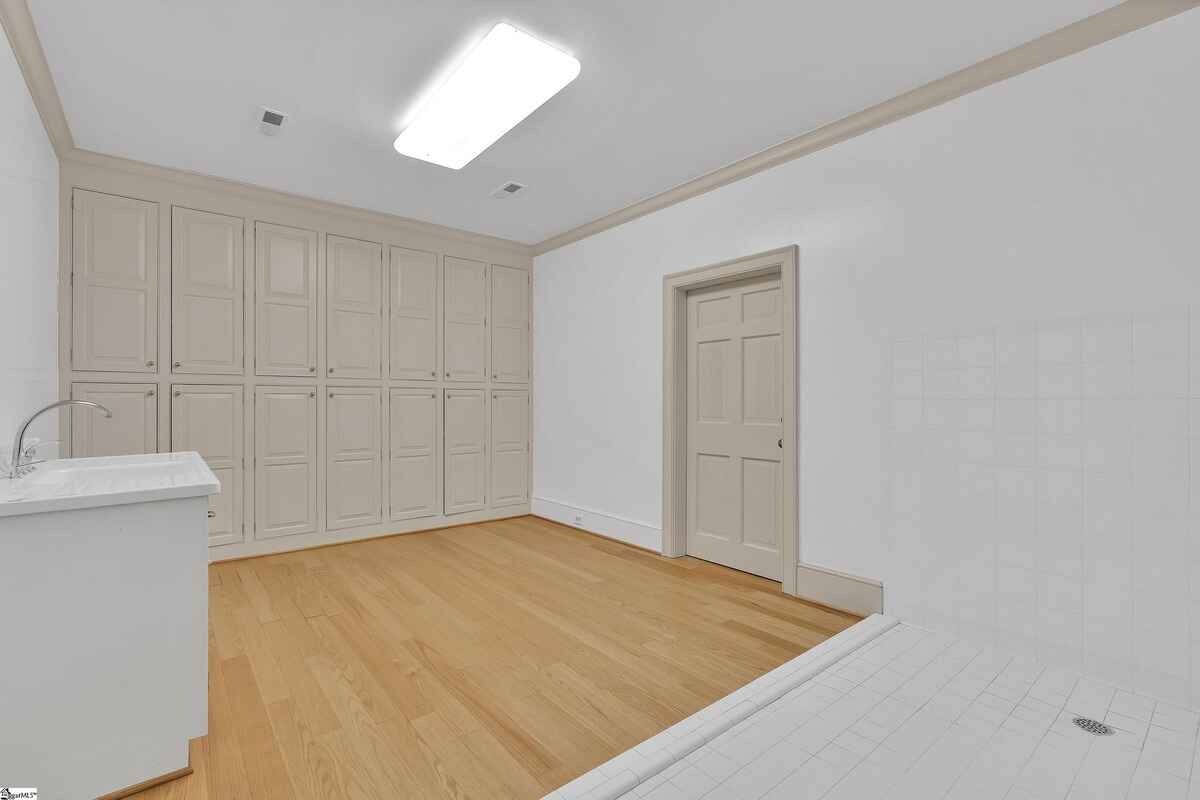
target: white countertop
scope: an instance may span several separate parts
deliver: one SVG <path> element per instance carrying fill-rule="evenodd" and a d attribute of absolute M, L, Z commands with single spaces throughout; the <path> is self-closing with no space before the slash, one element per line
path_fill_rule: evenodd
<path fill-rule="evenodd" d="M 171 453 L 54 460 L 37 464 L 34 471 L 18 479 L 0 478 L 0 517 L 148 502 L 220 493 L 220 482 L 196 452 Z"/>

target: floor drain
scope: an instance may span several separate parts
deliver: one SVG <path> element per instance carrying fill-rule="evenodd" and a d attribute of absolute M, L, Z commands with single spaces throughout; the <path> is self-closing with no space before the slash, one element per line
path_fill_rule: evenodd
<path fill-rule="evenodd" d="M 1081 717 L 1075 717 L 1072 722 L 1082 730 L 1097 736 L 1108 736 L 1114 733 L 1114 729 L 1103 723 L 1089 718 Z"/>

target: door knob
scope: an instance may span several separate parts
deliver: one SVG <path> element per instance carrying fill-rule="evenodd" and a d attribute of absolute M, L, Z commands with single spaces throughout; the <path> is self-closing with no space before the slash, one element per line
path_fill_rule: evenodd
<path fill-rule="evenodd" d="M 783 447 L 783 442 L 781 437 L 778 441 L 778 447 L 781 448 Z"/>
<path fill-rule="evenodd" d="M 210 510 L 207 512 L 207 516 L 210 520 L 211 519 L 216 517 L 216 513 L 214 511 Z"/>
<path fill-rule="evenodd" d="M 155 365 L 155 361 L 153 360 L 149 360 L 144 364 L 148 367 L 154 367 Z"/>
<path fill-rule="evenodd" d="M 334 374 L 334 368 L 331 367 L 327 369 L 329 374 Z"/>
<path fill-rule="evenodd" d="M 315 366 L 311 366 L 308 368 L 310 373 L 315 373 L 316 369 L 316 367 Z"/>
<path fill-rule="evenodd" d="M 173 364 L 173 368 L 177 368 L 181 367 L 181 362 L 177 361 L 176 360 Z"/>

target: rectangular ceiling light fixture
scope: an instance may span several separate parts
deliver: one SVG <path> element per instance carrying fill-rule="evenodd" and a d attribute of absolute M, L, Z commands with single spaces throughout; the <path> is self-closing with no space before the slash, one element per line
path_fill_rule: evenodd
<path fill-rule="evenodd" d="M 580 64 L 577 59 L 505 23 L 499 23 L 470 52 L 449 78 L 419 107 L 412 122 L 395 140 L 394 147 L 401 154 L 455 169 L 462 168 L 579 75 Z"/>

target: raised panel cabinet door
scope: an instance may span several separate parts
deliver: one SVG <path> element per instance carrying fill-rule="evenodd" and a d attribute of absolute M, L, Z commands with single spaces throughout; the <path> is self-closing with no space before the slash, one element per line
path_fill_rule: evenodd
<path fill-rule="evenodd" d="M 74 383 L 72 387 L 72 399 L 87 400 L 101 404 L 111 411 L 111 419 L 93 408 L 75 407 L 71 408 L 71 455 L 75 458 L 157 453 L 158 411 L 157 385 L 153 384 L 118 384 Z"/>
<path fill-rule="evenodd" d="M 527 383 L 529 379 L 529 339 L 530 329 L 529 306 L 529 275 L 526 270 L 492 264 L 491 269 L 491 368 L 493 381 L 508 383 Z"/>
<path fill-rule="evenodd" d="M 258 222 L 255 229 L 256 313 L 256 373 L 268 376 L 313 376 L 317 369 L 317 234 L 311 231 Z"/>
<path fill-rule="evenodd" d="M 178 385 L 171 387 L 171 451 L 194 451 L 200 454 L 221 483 L 221 493 L 209 497 L 209 545 L 214 546 L 240 542 L 244 539 L 243 505 L 244 481 L 244 392 L 243 387 L 231 385 Z"/>
<path fill-rule="evenodd" d="M 382 481 L 381 390 L 377 388 L 357 388 L 329 387 L 326 430 L 327 440 L 326 499 L 327 529 L 339 529 L 382 522 Z"/>
<path fill-rule="evenodd" d="M 483 381 L 487 378 L 486 355 L 486 308 L 487 266 L 479 262 L 447 256 L 444 260 L 444 369 L 446 379 L 457 381 Z"/>
<path fill-rule="evenodd" d="M 415 380 L 434 380 L 437 376 L 437 318 L 438 256 L 433 253 L 392 246 L 389 255 L 390 358 L 390 375 L 392 379 Z"/>
<path fill-rule="evenodd" d="M 274 387 L 257 387 L 255 398 L 255 528 L 257 538 L 269 538 L 312 532 L 317 529 L 317 456 L 316 389 L 303 386 L 278 386 Z"/>
<path fill-rule="evenodd" d="M 73 194 L 72 301 L 72 366 L 77 370 L 154 373 L 157 369 L 159 238 L 159 207 L 156 203 L 76 189 Z"/>
<path fill-rule="evenodd" d="M 338 236 L 329 235 L 326 240 L 327 264 L 327 349 L 327 374 L 332 378 L 381 378 L 381 350 L 383 289 L 382 278 L 382 245 Z"/>
<path fill-rule="evenodd" d="M 486 506 L 487 492 L 486 443 L 487 433 L 486 394 L 482 389 L 446 389 L 444 405 L 445 432 L 444 437 L 445 511 L 447 515 L 482 509 Z"/>
<path fill-rule="evenodd" d="M 528 443 L 529 397 L 526 391 L 493 391 L 491 406 L 491 507 L 498 507 L 522 504 L 528 501 L 529 451 Z"/>
<path fill-rule="evenodd" d="M 241 218 L 177 207 L 172 208 L 172 369 L 177 373 L 243 374 L 244 287 L 243 283 L 244 223 Z"/>
<path fill-rule="evenodd" d="M 439 463 L 439 453 L 441 441 L 441 401 L 440 389 L 432 388 L 397 388 L 390 391 L 390 414 L 389 449 L 390 471 L 389 503 L 391 520 L 401 520 L 432 516 L 440 513 L 441 485 Z"/>

